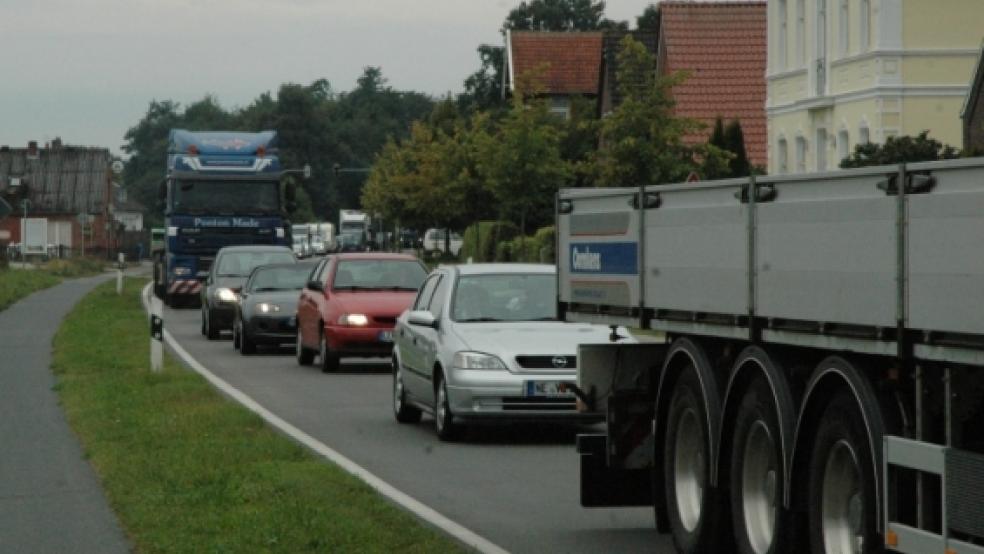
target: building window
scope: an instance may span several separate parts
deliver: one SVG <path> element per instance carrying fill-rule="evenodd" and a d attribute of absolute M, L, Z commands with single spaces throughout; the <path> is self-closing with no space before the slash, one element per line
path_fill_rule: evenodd
<path fill-rule="evenodd" d="M 552 96 L 550 104 L 550 113 L 564 120 L 569 119 L 570 113 L 570 99 L 566 96 Z"/>
<path fill-rule="evenodd" d="M 863 53 L 869 51 L 870 47 L 870 0 L 860 0 L 859 12 L 859 27 L 860 31 L 859 44 L 859 51 Z"/>
<path fill-rule="evenodd" d="M 827 168 L 827 142 L 828 142 L 826 129 L 817 129 L 816 134 L 816 171 L 825 171 Z"/>
<path fill-rule="evenodd" d="M 816 89 L 816 95 L 821 96 L 826 95 L 826 62 L 827 40 L 826 0 L 816 0 L 816 31 L 815 35 L 816 43 L 815 79 Z"/>
<path fill-rule="evenodd" d="M 801 137 L 796 137 L 796 171 L 801 173 L 806 171 L 806 154 L 807 146 L 805 138 Z"/>
<path fill-rule="evenodd" d="M 779 0 L 778 5 L 778 40 L 777 49 L 778 47 L 777 57 L 778 69 L 783 72 L 787 67 L 787 0 Z"/>
<path fill-rule="evenodd" d="M 850 145 L 848 132 L 846 129 L 840 131 L 837 138 L 838 156 L 839 160 L 838 164 L 850 155 Z"/>
<path fill-rule="evenodd" d="M 870 142 L 869 129 L 866 124 L 862 124 L 859 130 L 858 143 L 861 144 L 867 144 Z"/>
<path fill-rule="evenodd" d="M 806 33 L 805 0 L 797 0 L 796 25 L 796 58 L 798 67 L 805 67 L 806 63 Z"/>
<path fill-rule="evenodd" d="M 787 160 L 788 158 L 788 145 L 785 137 L 778 140 L 777 151 L 777 168 L 779 173 L 788 173 L 788 168 Z"/>
<path fill-rule="evenodd" d="M 838 23 L 839 29 L 839 53 L 841 57 L 846 57 L 850 51 L 850 32 L 849 9 L 848 0 L 840 0 L 839 19 Z"/>

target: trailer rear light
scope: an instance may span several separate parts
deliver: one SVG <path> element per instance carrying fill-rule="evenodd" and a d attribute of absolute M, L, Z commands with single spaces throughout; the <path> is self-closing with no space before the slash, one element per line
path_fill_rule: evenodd
<path fill-rule="evenodd" d="M 266 150 L 264 146 L 259 146 L 256 150 L 256 155 L 261 158 L 265 156 L 266 152 Z"/>
<path fill-rule="evenodd" d="M 189 145 L 187 149 L 187 153 L 192 156 L 197 156 L 199 153 L 198 149 L 196 145 Z"/>
<path fill-rule="evenodd" d="M 886 546 L 894 548 L 898 546 L 898 536 L 893 530 L 888 530 L 885 535 L 885 542 Z"/>

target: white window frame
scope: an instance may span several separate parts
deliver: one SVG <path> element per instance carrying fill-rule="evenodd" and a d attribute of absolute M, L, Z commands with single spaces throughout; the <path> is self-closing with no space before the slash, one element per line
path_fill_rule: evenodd
<path fill-rule="evenodd" d="M 788 33 L 788 19 L 787 0 L 779 0 L 778 5 L 778 20 L 777 63 L 779 71 L 785 71 L 787 67 Z"/>
<path fill-rule="evenodd" d="M 806 155 L 808 146 L 805 137 L 801 136 L 797 136 L 795 140 L 796 148 L 796 172 L 802 173 L 806 171 Z"/>
<path fill-rule="evenodd" d="M 871 23 L 871 13 L 870 0 L 859 0 L 859 52 L 864 53 L 870 51 Z"/>
<path fill-rule="evenodd" d="M 863 122 L 859 128 L 858 143 L 861 144 L 866 144 L 870 142 L 870 130 L 867 123 Z"/>
<path fill-rule="evenodd" d="M 788 173 L 788 143 L 784 136 L 777 141 L 777 171 L 781 174 Z"/>
<path fill-rule="evenodd" d="M 838 167 L 840 162 L 849 156 L 851 152 L 850 145 L 849 131 L 845 128 L 840 130 L 837 137 L 838 155 Z"/>
<path fill-rule="evenodd" d="M 797 47 L 796 58 L 798 67 L 806 67 L 806 9 L 805 0 L 797 0 L 796 27 L 796 49 Z"/>
<path fill-rule="evenodd" d="M 850 27 L 849 4 L 849 0 L 840 0 L 838 23 L 839 29 L 839 53 L 841 57 L 846 57 L 850 52 Z"/>

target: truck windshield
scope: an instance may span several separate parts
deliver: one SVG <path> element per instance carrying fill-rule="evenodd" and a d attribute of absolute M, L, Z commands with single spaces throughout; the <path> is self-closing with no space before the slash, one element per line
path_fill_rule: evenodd
<path fill-rule="evenodd" d="M 277 213 L 279 209 L 279 187 L 277 182 L 267 181 L 233 181 L 184 180 L 176 183 L 172 190 L 171 208 L 173 212 L 192 214 L 197 213 L 239 215 L 256 215 Z"/>

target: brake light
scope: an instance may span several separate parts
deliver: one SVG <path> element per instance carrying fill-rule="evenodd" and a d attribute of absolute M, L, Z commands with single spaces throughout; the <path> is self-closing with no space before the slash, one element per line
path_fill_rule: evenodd
<path fill-rule="evenodd" d="M 189 145 L 187 149 L 187 153 L 192 156 L 197 156 L 199 153 L 197 146 L 192 144 L 193 145 Z"/>

